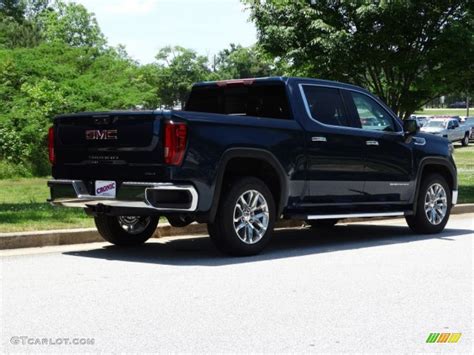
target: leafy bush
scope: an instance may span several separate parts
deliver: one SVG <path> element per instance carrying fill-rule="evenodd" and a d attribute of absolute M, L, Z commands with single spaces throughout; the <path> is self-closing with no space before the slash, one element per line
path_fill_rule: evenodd
<path fill-rule="evenodd" d="M 20 167 L 19 174 L 23 174 L 22 169 L 31 169 L 30 174 L 42 176 L 48 174 L 50 169 L 47 159 L 46 139 L 48 129 L 52 122 L 53 117 L 61 113 L 98 110 L 129 109 L 139 105 L 146 107 L 156 104 L 156 89 L 146 81 L 141 68 L 131 60 L 120 56 L 113 49 L 102 53 L 90 48 L 74 48 L 61 43 L 45 44 L 32 48 L 10 49 L 0 50 L 0 159 Z"/>
<path fill-rule="evenodd" d="M 0 160 L 0 179 L 4 179 L 22 177 L 32 177 L 31 168 L 22 164 L 15 164 L 4 160 Z"/>

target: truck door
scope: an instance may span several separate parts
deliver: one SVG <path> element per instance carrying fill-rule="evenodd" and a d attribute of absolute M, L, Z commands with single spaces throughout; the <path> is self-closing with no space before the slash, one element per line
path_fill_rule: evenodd
<path fill-rule="evenodd" d="M 359 125 L 361 130 L 365 132 L 363 146 L 366 159 L 364 192 L 368 202 L 380 204 L 390 204 L 410 201 L 415 182 L 412 178 L 412 144 L 405 141 L 402 127 L 386 109 L 370 96 L 362 92 L 344 90 L 343 94 L 347 106 Z"/>
<path fill-rule="evenodd" d="M 448 135 L 450 141 L 454 141 L 461 140 L 463 137 L 463 133 L 461 129 L 460 128 L 459 122 L 457 120 L 453 120 L 449 122 L 452 124 L 452 128 L 450 129 L 448 129 Z M 451 136 L 450 138 L 449 136 L 450 134 Z"/>
<path fill-rule="evenodd" d="M 452 122 L 451 120 L 447 122 L 446 131 L 446 138 L 450 141 L 452 142 L 454 138 L 453 133 L 453 120 Z"/>
<path fill-rule="evenodd" d="M 309 188 L 309 194 L 305 196 L 304 203 L 309 207 L 315 207 L 345 203 L 349 204 L 366 201 L 363 189 L 365 177 L 364 168 L 365 132 L 351 127 L 342 98 L 340 89 L 311 84 L 301 84 L 299 87 L 308 117 L 301 121 L 305 124 L 307 155 L 307 177 Z"/>

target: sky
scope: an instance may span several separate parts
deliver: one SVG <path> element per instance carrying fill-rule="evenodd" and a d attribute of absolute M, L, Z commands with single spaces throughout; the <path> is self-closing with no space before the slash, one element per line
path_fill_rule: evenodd
<path fill-rule="evenodd" d="M 73 2 L 84 5 L 89 11 L 94 13 L 102 31 L 107 38 L 109 45 L 115 46 L 119 44 L 125 45 L 127 51 L 130 56 L 143 64 L 152 62 L 159 49 L 168 45 L 178 45 L 196 50 L 199 54 L 206 55 L 210 57 L 233 43 L 248 46 L 256 43 L 256 30 L 254 25 L 248 21 L 249 14 L 239 0 L 73 0 Z"/>

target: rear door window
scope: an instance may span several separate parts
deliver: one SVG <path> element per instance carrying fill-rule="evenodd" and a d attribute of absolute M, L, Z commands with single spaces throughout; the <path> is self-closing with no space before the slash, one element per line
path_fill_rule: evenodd
<path fill-rule="evenodd" d="M 307 107 L 312 118 L 321 123 L 337 126 L 347 126 L 348 124 L 346 118 L 346 112 L 340 91 L 339 89 L 323 87 L 319 86 L 303 85 L 303 89 L 306 100 Z"/>

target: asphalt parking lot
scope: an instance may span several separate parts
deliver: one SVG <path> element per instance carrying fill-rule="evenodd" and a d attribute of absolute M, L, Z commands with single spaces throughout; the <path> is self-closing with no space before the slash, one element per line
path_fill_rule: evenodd
<path fill-rule="evenodd" d="M 217 253 L 206 236 L 163 238 L 128 250 L 102 243 L 1 251 L 2 298 L 1 311 L 3 352 L 119 352 L 380 352 L 445 352 L 468 353 L 472 350 L 473 314 L 473 244 L 474 214 L 453 215 L 446 230 L 440 235 L 417 236 L 413 234 L 401 219 L 340 225 L 331 230 L 289 229 L 277 231 L 271 243 L 262 255 L 246 258 L 228 258 Z M 90 345 L 28 344 L 28 339 L 94 339 Z M 458 343 L 426 343 L 429 333 L 463 333 Z"/>

